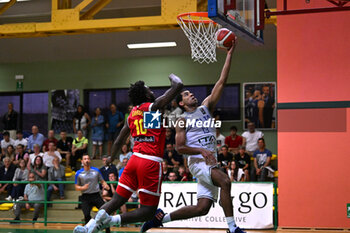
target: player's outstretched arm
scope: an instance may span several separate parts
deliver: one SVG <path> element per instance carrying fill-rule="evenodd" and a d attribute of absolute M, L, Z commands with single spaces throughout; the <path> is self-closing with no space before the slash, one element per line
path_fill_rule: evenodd
<path fill-rule="evenodd" d="M 190 147 L 186 145 L 186 136 L 185 119 L 181 118 L 180 118 L 177 123 L 176 130 L 176 134 L 175 138 L 176 144 L 176 151 L 180 153 L 180 154 L 191 155 L 195 155 L 202 154 L 202 155 L 206 161 L 207 164 L 216 164 L 216 160 L 213 154 L 215 152 L 212 152 L 202 148 Z"/>
<path fill-rule="evenodd" d="M 106 162 L 110 162 L 109 163 L 114 161 L 116 157 L 118 152 L 121 150 L 122 146 L 126 141 L 130 134 L 130 130 L 128 124 L 126 123 L 121 130 L 118 136 L 114 142 L 112 148 L 112 153 L 110 159 Z"/>
<path fill-rule="evenodd" d="M 174 74 L 170 74 L 169 77 L 169 79 L 171 83 L 171 87 L 161 96 L 156 99 L 151 108 L 152 111 L 154 111 L 158 109 L 162 109 L 172 101 L 181 91 L 183 87 L 183 84 L 181 79 Z"/>
<path fill-rule="evenodd" d="M 223 90 L 225 84 L 226 84 L 228 77 L 229 71 L 230 71 L 232 55 L 236 45 L 236 38 L 233 42 L 233 45 L 227 52 L 225 63 L 221 72 L 220 78 L 219 79 L 216 83 L 211 93 L 201 104 L 207 106 L 211 113 L 212 112 L 214 111 L 216 105 L 221 97 Z"/>

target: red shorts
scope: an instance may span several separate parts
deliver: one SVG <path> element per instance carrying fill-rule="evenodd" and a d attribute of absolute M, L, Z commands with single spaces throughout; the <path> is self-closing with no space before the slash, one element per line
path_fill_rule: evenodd
<path fill-rule="evenodd" d="M 153 206 L 157 206 L 159 202 L 161 192 L 162 172 L 162 167 L 161 163 L 162 159 L 158 157 L 152 156 L 143 155 L 138 153 L 134 153 L 131 157 L 123 171 L 118 183 L 118 186 L 116 192 L 121 196 L 128 199 L 134 191 L 138 191 L 139 193 L 140 203 L 143 205 Z"/>

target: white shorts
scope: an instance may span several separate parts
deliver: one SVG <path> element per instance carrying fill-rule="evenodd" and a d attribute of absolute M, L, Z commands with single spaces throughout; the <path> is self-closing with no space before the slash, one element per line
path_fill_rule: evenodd
<path fill-rule="evenodd" d="M 99 145 L 99 146 L 103 144 L 103 141 L 93 141 L 93 145 Z"/>
<path fill-rule="evenodd" d="M 208 166 L 204 161 L 202 162 L 198 162 L 191 164 L 189 164 L 189 169 L 192 175 L 197 178 L 198 182 L 197 187 L 197 199 L 202 198 L 206 198 L 212 200 L 216 202 L 218 198 L 218 187 L 213 184 L 211 177 L 211 169 L 217 166 L 213 165 L 215 166 Z"/>

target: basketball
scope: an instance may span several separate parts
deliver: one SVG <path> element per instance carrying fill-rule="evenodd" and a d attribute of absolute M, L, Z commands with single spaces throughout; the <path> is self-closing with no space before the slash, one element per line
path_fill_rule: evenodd
<path fill-rule="evenodd" d="M 216 41 L 217 47 L 221 48 L 228 49 L 232 47 L 232 43 L 236 36 L 235 35 L 233 32 L 225 28 L 222 28 L 217 31 L 215 37 L 216 35 Z"/>

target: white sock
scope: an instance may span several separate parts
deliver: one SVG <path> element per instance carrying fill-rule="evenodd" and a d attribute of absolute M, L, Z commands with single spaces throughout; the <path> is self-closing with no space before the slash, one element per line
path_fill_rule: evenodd
<path fill-rule="evenodd" d="M 111 216 L 111 223 L 110 224 L 112 225 L 121 224 L 121 216 L 119 215 L 113 215 L 115 216 Z"/>
<path fill-rule="evenodd" d="M 92 224 L 95 222 L 95 219 L 91 218 L 87 224 L 84 226 L 87 228 L 89 228 L 91 225 Z"/>
<path fill-rule="evenodd" d="M 234 232 L 237 227 L 235 223 L 234 217 L 233 216 L 231 217 L 226 217 L 226 219 L 229 229 L 231 233 Z"/>
<path fill-rule="evenodd" d="M 163 218 L 162 223 L 166 223 L 171 221 L 171 219 L 170 214 L 166 214 Z"/>

